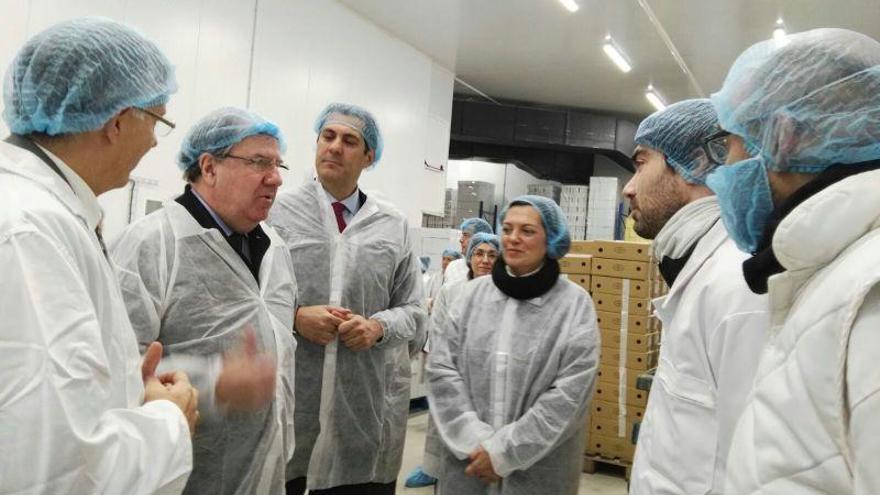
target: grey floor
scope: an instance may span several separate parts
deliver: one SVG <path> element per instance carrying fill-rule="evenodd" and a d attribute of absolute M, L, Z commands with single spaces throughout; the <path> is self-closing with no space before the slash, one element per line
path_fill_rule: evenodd
<path fill-rule="evenodd" d="M 402 468 L 398 483 L 397 494 L 417 494 L 426 495 L 433 494 L 433 487 L 412 489 L 404 487 L 404 481 L 410 471 L 421 462 L 424 446 L 427 417 L 427 413 L 418 413 L 411 416 L 409 421 Z M 604 474 L 598 471 L 595 475 L 582 474 L 580 485 L 579 494 L 584 495 L 626 495 L 626 484 L 621 473 Z"/>

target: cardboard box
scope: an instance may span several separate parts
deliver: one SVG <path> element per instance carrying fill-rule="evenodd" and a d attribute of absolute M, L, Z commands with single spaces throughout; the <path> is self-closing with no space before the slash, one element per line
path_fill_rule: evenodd
<path fill-rule="evenodd" d="M 654 351 L 643 353 L 632 351 L 622 353 L 619 350 L 606 347 L 600 347 L 600 365 L 620 366 L 621 362 L 621 356 L 624 355 L 625 359 L 624 367 L 633 370 L 642 370 L 646 371 L 656 366 L 658 359 L 659 351 Z"/>
<path fill-rule="evenodd" d="M 623 426 L 624 436 L 620 437 L 620 424 L 618 419 L 597 417 L 592 419 L 590 426 L 591 433 L 590 437 L 595 437 L 596 435 L 613 438 L 625 438 L 631 442 L 634 425 L 640 423 L 642 419 L 633 420 L 625 417 Z"/>
<path fill-rule="evenodd" d="M 619 402 L 620 389 L 618 384 L 613 384 L 602 382 L 598 382 L 594 396 L 594 400 L 600 400 L 610 402 Z M 647 406 L 648 396 L 648 391 L 645 391 L 627 387 L 624 402 L 629 406 L 644 408 Z"/>
<path fill-rule="evenodd" d="M 586 274 L 565 274 L 567 278 L 576 284 L 582 287 L 589 292 L 591 287 L 591 276 Z"/>
<path fill-rule="evenodd" d="M 573 240 L 570 247 L 569 251 L 569 255 L 575 254 L 588 255 L 595 256 L 596 250 L 596 241 Z"/>
<path fill-rule="evenodd" d="M 640 261 L 651 261 L 652 257 L 651 243 L 619 241 L 595 241 L 596 257 L 621 260 Z"/>
<path fill-rule="evenodd" d="M 591 283 L 591 292 L 595 293 L 616 294 L 622 294 L 623 287 L 625 283 L 629 283 L 629 291 L 630 297 L 635 298 L 649 299 L 659 292 L 654 290 L 656 282 L 640 280 L 636 280 L 599 276 L 593 276 Z"/>
<path fill-rule="evenodd" d="M 630 438 L 619 438 L 593 434 L 591 437 L 591 441 L 587 450 L 592 453 L 611 459 L 617 458 L 623 461 L 631 462 L 634 457 L 635 447 Z"/>
<path fill-rule="evenodd" d="M 641 280 L 650 280 L 652 272 L 650 263 L 646 261 L 635 261 L 617 260 L 597 257 L 593 259 L 592 273 L 599 276 L 622 278 Z"/>
<path fill-rule="evenodd" d="M 658 331 L 658 328 L 651 328 L 652 320 L 659 321 L 655 318 L 650 316 L 638 315 L 629 314 L 627 321 L 627 330 L 629 334 L 637 334 L 644 335 Z M 597 321 L 599 328 L 619 331 L 621 327 L 621 316 L 619 312 L 615 312 L 597 311 Z"/>
<path fill-rule="evenodd" d="M 616 421 L 619 415 L 619 408 L 617 403 L 598 400 L 593 400 L 591 404 L 591 414 L 592 418 L 609 418 Z M 627 420 L 640 421 L 644 418 L 645 408 L 643 407 L 627 406 L 625 417 Z"/>
<path fill-rule="evenodd" d="M 567 274 L 591 274 L 592 256 L 579 254 L 571 255 L 571 254 L 559 259 L 560 271 Z"/>
<path fill-rule="evenodd" d="M 608 385 L 618 385 L 620 378 L 620 374 L 618 366 L 608 365 L 600 365 L 597 374 L 596 388 L 599 384 Z M 636 388 L 638 377 L 642 375 L 650 372 L 650 370 L 640 370 L 626 369 L 625 378 L 627 388 Z"/>
<path fill-rule="evenodd" d="M 594 303 L 595 310 L 599 311 L 619 313 L 623 310 L 623 299 L 621 294 L 607 294 L 598 292 L 591 295 Z M 629 315 L 650 316 L 652 313 L 652 309 L 651 300 L 646 298 L 629 298 L 627 308 Z"/>
<path fill-rule="evenodd" d="M 660 334 L 655 332 L 648 334 L 627 334 L 626 351 L 649 352 L 658 349 L 660 342 Z M 620 348 L 621 340 L 621 335 L 618 330 L 606 329 L 600 329 L 601 346 L 616 349 Z"/>

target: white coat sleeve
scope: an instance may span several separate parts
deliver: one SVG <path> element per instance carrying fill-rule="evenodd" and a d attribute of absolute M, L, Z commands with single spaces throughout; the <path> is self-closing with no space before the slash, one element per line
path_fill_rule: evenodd
<path fill-rule="evenodd" d="M 120 347 L 108 337 L 115 329 L 102 328 L 86 284 L 102 282 L 91 279 L 54 240 L 36 231 L 25 228 L 0 241 L 0 264 L 4 272 L 0 308 L 0 405 L 0 491 L 19 493 L 175 493 L 181 491 L 192 468 L 192 448 L 186 419 L 176 405 L 162 399 L 140 406 L 144 391 L 133 405 L 125 372 L 110 362 L 119 359 Z M 132 359 L 137 359 L 136 349 L 129 349 Z"/>
<path fill-rule="evenodd" d="M 165 241 L 162 236 L 147 239 L 151 243 L 139 242 L 133 237 L 139 234 L 136 230 L 127 230 L 112 248 L 110 253 L 128 314 L 142 353 L 152 341 L 161 341 L 161 321 L 162 307 L 167 304 L 165 291 L 168 286 L 168 259 L 170 255 L 164 247 Z M 214 392 L 217 379 L 222 371 L 222 358 L 216 355 L 211 357 L 169 353 L 166 348 L 157 373 L 180 370 L 187 374 L 191 384 L 199 393 L 199 410 L 202 415 L 219 415 Z"/>
<path fill-rule="evenodd" d="M 529 468 L 570 437 L 572 433 L 582 427 L 598 371 L 599 343 L 594 311 L 582 311 L 572 324 L 574 328 L 568 334 L 566 348 L 561 357 L 556 378 L 553 383 L 519 419 L 501 428 L 490 438 L 482 442 L 482 446 L 489 453 L 495 472 L 502 477 L 509 476 L 512 472 Z"/>
<path fill-rule="evenodd" d="M 466 459 L 481 442 L 493 434 L 494 430 L 489 424 L 480 420 L 470 399 L 469 392 L 458 368 L 461 341 L 458 325 L 451 316 L 449 307 L 444 303 L 435 306 L 430 322 L 431 348 L 426 364 L 427 386 L 430 413 L 444 443 L 457 458 Z"/>
<path fill-rule="evenodd" d="M 395 271 L 390 292 L 389 308 L 369 316 L 381 323 L 384 329 L 383 339 L 376 346 L 385 346 L 403 342 L 413 342 L 410 346 L 410 355 L 416 354 L 425 342 L 427 313 L 424 306 L 423 286 L 418 259 L 415 255 L 408 236 L 404 244 L 404 254 Z"/>
<path fill-rule="evenodd" d="M 866 495 L 880 493 L 880 472 L 877 468 L 877 460 L 880 455 L 880 437 L 877 433 L 877 427 L 880 422 L 880 367 L 876 363 L 880 350 L 880 289 L 880 284 L 871 290 L 862 305 L 852 327 L 848 349 L 847 382 L 847 390 L 850 419 L 849 442 L 853 461 L 854 495 Z"/>
<path fill-rule="evenodd" d="M 726 316 L 709 335 L 708 344 L 708 357 L 716 388 L 716 416 L 718 431 L 717 441 L 716 470 L 714 493 L 722 493 L 728 452 L 736 425 L 754 385 L 754 373 L 757 368 L 768 335 L 769 315 L 765 310 L 735 313 Z"/>

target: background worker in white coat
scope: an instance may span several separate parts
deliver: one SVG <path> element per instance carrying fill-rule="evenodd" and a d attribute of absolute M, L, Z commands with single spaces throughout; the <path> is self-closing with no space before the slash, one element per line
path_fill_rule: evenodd
<path fill-rule="evenodd" d="M 459 240 L 462 254 L 467 251 L 469 241 L 472 236 L 477 233 L 482 233 L 493 234 L 493 230 L 490 224 L 481 218 L 475 217 L 464 220 L 460 226 L 461 234 Z M 456 259 L 450 263 L 445 272 L 444 285 L 461 282 L 468 280 L 468 276 L 469 266 L 467 261 L 463 259 Z"/>
<path fill-rule="evenodd" d="M 0 258 L 3 268 L 0 325 L 0 493 L 179 493 L 192 467 L 190 431 L 196 423 L 198 395 L 183 372 L 155 376 L 162 345 L 152 344 L 143 362 L 98 229 L 102 215 L 96 196 L 126 185 L 131 171 L 156 142 L 154 126 L 164 126 L 165 104 L 176 89 L 172 66 L 156 45 L 131 28 L 109 20 L 92 18 L 66 21 L 32 37 L 17 54 L 5 77 L 3 118 L 13 134 L 0 144 Z"/>
<path fill-rule="evenodd" d="M 454 261 L 462 258 L 462 253 L 451 247 L 447 247 L 442 253 L 441 258 L 441 267 L 440 271 L 433 273 L 430 277 L 425 285 L 425 294 L 428 310 L 430 311 L 434 300 L 439 294 L 441 288 L 443 287 L 448 266 Z"/>
<path fill-rule="evenodd" d="M 866 36 L 842 29 L 818 29 L 788 36 L 785 43 L 771 41 L 753 45 L 736 59 L 720 91 L 710 97 L 724 129 L 730 132 L 728 165 L 715 170 L 706 182 L 718 195 L 724 222 L 739 247 L 753 254 L 743 265 L 743 274 L 753 291 L 769 294 L 771 313 L 770 337 L 761 358 L 753 390 L 734 434 L 727 469 L 726 494 L 846 493 L 863 495 L 880 493 L 880 471 L 876 468 L 880 449 L 880 366 L 876 365 L 880 346 L 880 118 L 880 43 Z"/>
<path fill-rule="evenodd" d="M 587 411 L 598 367 L 599 339 L 594 308 L 585 290 L 560 275 L 558 261 L 570 248 L 570 238 L 562 210 L 551 199 L 528 195 L 515 198 L 502 213 L 502 256 L 494 263 L 492 275 L 465 282 L 456 301 L 447 308 L 439 305 L 431 321 L 436 322 L 427 367 L 430 411 L 444 445 L 435 475 L 438 479 L 436 492 L 442 495 L 462 495 L 490 493 L 576 495 L 583 463 Z"/>
<path fill-rule="evenodd" d="M 408 411 L 411 370 L 409 345 L 419 350 L 423 344 L 426 319 L 418 261 L 405 217 L 394 207 L 369 196 L 357 186 L 361 172 L 380 160 L 383 149 L 378 123 L 369 112 L 355 105 L 331 104 L 316 119 L 317 145 L 315 164 L 318 179 L 279 194 L 268 221 L 288 243 L 299 288 L 295 324 L 298 345 L 296 353 L 296 450 L 288 469 L 288 493 L 302 494 L 307 485 L 311 494 L 393 494 L 402 459 Z"/>
<path fill-rule="evenodd" d="M 202 420 L 193 441 L 194 467 L 184 492 L 195 494 L 281 493 L 284 488 L 286 463 L 293 451 L 293 394 L 295 341 L 292 334 L 296 287 L 286 246 L 275 231 L 264 222 L 280 184 L 284 140 L 276 124 L 244 109 L 228 107 L 215 110 L 198 121 L 184 137 L 177 161 L 187 183 L 183 194 L 128 227 L 110 250 L 132 325 L 142 346 L 154 339 L 162 343 L 170 362 L 188 371 L 202 398 Z"/>
<path fill-rule="evenodd" d="M 670 289 L 668 295 L 654 300 L 654 307 L 664 326 L 660 358 L 639 435 L 630 485 L 631 494 L 691 494 L 722 493 L 725 463 L 732 433 L 753 382 L 754 371 L 766 336 L 768 321 L 766 298 L 751 293 L 741 275 L 741 265 L 746 255 L 737 249 L 722 223 L 717 199 L 705 184 L 705 175 L 723 162 L 724 146 L 718 143 L 707 144 L 719 153 L 706 153 L 703 141 L 720 130 L 715 112 L 707 99 L 681 101 L 644 119 L 636 132 L 633 158 L 636 172 L 623 191 L 630 200 L 637 234 L 653 241 L 652 247 L 662 275 Z"/>
<path fill-rule="evenodd" d="M 465 258 L 469 266 L 467 280 L 449 285 L 444 285 L 436 299 L 437 311 L 444 313 L 461 292 L 461 286 L 469 280 L 490 274 L 500 251 L 500 241 L 497 235 L 484 233 L 478 233 L 471 236 L 466 252 Z M 425 443 L 424 463 L 413 470 L 408 476 L 405 482 L 406 487 L 421 487 L 433 485 L 437 481 L 434 474 L 439 468 L 439 461 L 444 447 L 437 433 L 433 421 L 429 415 Z M 431 332 L 435 322 L 432 316 L 429 322 L 428 329 L 428 340 L 425 346 L 423 357 L 430 349 Z M 456 251 L 448 248 L 444 253 L 444 262 L 448 253 L 461 255 Z"/>

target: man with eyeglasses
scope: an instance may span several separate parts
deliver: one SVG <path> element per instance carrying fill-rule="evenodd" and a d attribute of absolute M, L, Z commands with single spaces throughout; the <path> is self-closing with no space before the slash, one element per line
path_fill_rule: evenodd
<path fill-rule="evenodd" d="M 715 112 L 707 99 L 681 101 L 649 116 L 641 123 L 635 137 L 634 175 L 623 190 L 630 201 L 637 234 L 653 241 L 652 248 L 661 273 L 670 288 L 668 295 L 652 301 L 664 327 L 660 358 L 638 439 L 630 486 L 631 495 L 721 493 L 728 448 L 733 431 L 750 389 L 761 349 L 766 339 L 768 319 L 766 298 L 750 293 L 739 271 L 745 255 L 737 249 L 720 219 L 718 201 L 705 184 L 706 175 L 724 162 L 725 148 Z"/>
<path fill-rule="evenodd" d="M 5 79 L 3 118 L 13 134 L 0 143 L 0 260 L 3 270 L 0 298 L 0 493 L 178 493 L 192 468 L 190 433 L 197 420 L 198 394 L 182 371 L 156 374 L 162 345 L 151 343 L 143 362 L 98 228 L 102 214 L 96 196 L 124 185 L 140 158 L 156 144 L 154 128 L 176 86 L 171 65 L 155 44 L 129 27 L 106 19 L 88 18 L 62 22 L 32 37 L 18 52 Z"/>
<path fill-rule="evenodd" d="M 177 162 L 188 184 L 183 194 L 153 213 L 128 226 L 111 250 L 128 312 L 140 344 L 161 341 L 168 355 L 165 360 L 188 371 L 203 400 L 201 422 L 193 443 L 194 468 L 184 492 L 193 494 L 276 493 L 283 491 L 285 466 L 293 451 L 293 393 L 295 341 L 292 334 L 296 289 L 287 248 L 271 227 L 261 223 L 266 218 L 282 180 L 279 169 L 286 168 L 280 157 L 285 145 L 278 126 L 251 112 L 235 108 L 220 108 L 204 117 L 190 129 L 182 144 Z"/>
<path fill-rule="evenodd" d="M 296 450 L 288 469 L 287 494 L 303 494 L 307 486 L 311 495 L 327 494 L 392 495 L 402 459 L 409 404 L 410 375 L 410 352 L 417 352 L 424 342 L 425 313 L 420 270 L 406 219 L 396 208 L 362 191 L 357 184 L 362 172 L 380 160 L 383 149 L 378 123 L 369 111 L 351 104 L 330 104 L 316 120 L 317 146 L 315 161 L 317 179 L 280 195 L 268 222 L 277 229 L 289 246 L 299 287 L 299 298 L 295 319 L 296 341 Z"/>

